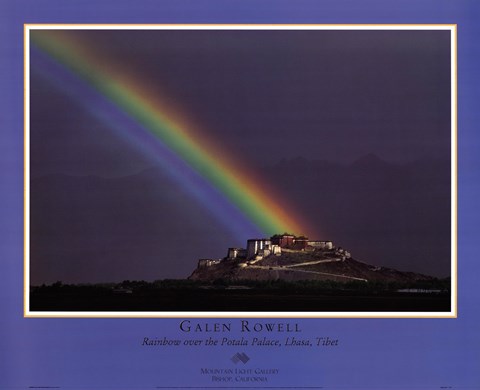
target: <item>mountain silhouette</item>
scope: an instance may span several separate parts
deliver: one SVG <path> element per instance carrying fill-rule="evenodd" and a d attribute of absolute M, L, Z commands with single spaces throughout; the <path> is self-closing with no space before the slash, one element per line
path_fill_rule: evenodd
<path fill-rule="evenodd" d="M 116 281 L 139 279 L 186 278 L 196 266 L 197 260 L 203 257 L 222 258 L 228 246 L 241 246 L 248 237 L 233 237 L 202 205 L 192 201 L 190 196 L 178 188 L 161 169 L 151 168 L 129 176 L 109 178 L 94 176 L 49 175 L 31 180 L 31 284 L 52 283 L 58 280 L 71 283 Z M 292 213 L 306 216 L 322 230 L 324 236 L 311 239 L 330 239 L 349 250 L 355 259 L 376 265 L 441 277 L 450 276 L 450 161 L 424 159 L 403 165 L 386 162 L 371 153 L 349 164 L 340 164 L 322 160 L 293 159 L 257 169 L 267 180 L 273 189 L 292 201 Z"/>
<path fill-rule="evenodd" d="M 276 185 L 277 191 L 288 193 L 296 208 L 294 212 L 310 216 L 322 230 L 326 239 L 332 239 L 349 249 L 355 258 L 377 265 L 443 277 L 450 274 L 450 161 L 424 159 L 405 164 L 396 164 L 385 161 L 373 154 L 368 154 L 348 165 L 317 160 L 286 160 L 265 169 L 264 175 L 269 176 Z"/>

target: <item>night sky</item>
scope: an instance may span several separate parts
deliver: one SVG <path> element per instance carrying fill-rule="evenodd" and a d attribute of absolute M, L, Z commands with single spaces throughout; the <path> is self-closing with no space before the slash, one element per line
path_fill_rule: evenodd
<path fill-rule="evenodd" d="M 354 258 L 365 262 L 443 277 L 450 272 L 450 31 L 77 31 L 70 34 L 148 82 L 149 93 L 168 97 L 168 102 L 244 164 L 257 171 L 269 186 L 296 205 L 294 209 L 326 235 L 316 239 L 329 239 L 351 251 Z M 191 197 L 187 190 L 178 187 L 154 160 L 86 108 L 89 102 L 79 101 L 42 72 L 41 59 L 31 56 L 31 283 L 74 282 L 102 282 L 140 279 L 187 278 L 199 258 L 224 256 L 228 246 L 244 246 L 247 237 L 237 237 L 223 227 L 206 207 Z"/>

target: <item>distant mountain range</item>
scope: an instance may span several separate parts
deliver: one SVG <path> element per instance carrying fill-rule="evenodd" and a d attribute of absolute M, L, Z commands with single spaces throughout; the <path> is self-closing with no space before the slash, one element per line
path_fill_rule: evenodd
<path fill-rule="evenodd" d="M 405 164 L 396 164 L 387 162 L 370 153 L 350 164 L 338 164 L 322 160 L 308 160 L 301 158 L 286 160 L 266 168 L 261 174 L 268 175 L 278 191 L 287 193 L 296 208 L 294 212 L 309 216 L 321 229 L 324 235 L 321 239 L 329 239 L 339 242 L 351 251 L 354 258 L 368 261 L 375 265 L 381 265 L 402 270 L 408 270 L 443 277 L 450 275 L 451 200 L 450 160 L 420 160 Z"/>
<path fill-rule="evenodd" d="M 111 178 L 57 174 L 31 179 L 31 262 L 32 284 L 52 283 L 58 280 L 68 283 L 174 278 L 186 278 L 196 265 L 197 259 L 203 257 L 223 258 L 225 248 L 242 244 L 247 237 L 231 237 L 203 206 L 192 201 L 188 194 L 182 191 L 159 169 L 151 168 L 130 176 Z M 368 155 L 350 164 L 338 164 L 320 160 L 311 161 L 302 158 L 281 161 L 277 164 L 257 168 L 260 174 L 268 176 L 267 182 L 293 202 L 293 212 L 307 216 L 321 227 L 324 237 L 310 237 L 314 239 L 330 239 L 341 243 L 350 251 L 355 259 L 365 260 L 372 264 L 442 277 L 449 276 L 450 264 L 450 161 L 425 160 L 403 165 L 388 163 L 374 155 Z"/>

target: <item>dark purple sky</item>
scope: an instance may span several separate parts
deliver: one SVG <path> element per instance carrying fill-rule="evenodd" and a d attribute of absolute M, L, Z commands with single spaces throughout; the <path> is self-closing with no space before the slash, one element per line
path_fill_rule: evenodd
<path fill-rule="evenodd" d="M 272 185 L 293 201 L 313 220 L 320 219 L 319 223 L 331 239 L 359 254 L 363 261 L 442 276 L 448 275 L 449 266 L 450 52 L 450 31 L 78 31 L 81 39 L 149 81 L 150 89 L 170 98 L 173 104 L 238 157 L 260 172 L 273 172 L 282 159 L 288 170 L 302 169 L 312 174 L 295 176 L 295 189 L 283 184 L 281 176 L 269 175 Z M 81 103 L 41 73 L 36 57 L 32 55 L 31 90 L 32 259 L 32 279 L 34 283 L 61 280 L 68 282 L 187 277 L 199 257 L 223 256 L 227 246 L 241 245 L 248 237 L 234 237 L 222 231 L 221 226 L 212 219 L 207 228 L 197 220 L 211 220 L 211 215 L 180 189 L 176 190 L 150 159 L 85 109 L 86 102 Z M 92 175 L 117 182 L 112 186 L 72 181 L 71 176 Z M 140 183 L 158 196 L 147 201 L 143 192 L 132 195 L 131 187 Z M 373 195 L 380 197 L 370 207 L 382 209 L 364 215 L 365 204 Z M 163 201 L 173 194 L 182 199 L 182 207 L 172 202 L 168 208 Z M 368 154 L 378 156 L 366 160 L 360 170 L 351 163 Z M 180 248 L 186 236 L 195 236 L 188 248 Z M 311 161 L 330 160 L 331 168 Z M 329 175 L 331 186 L 327 188 L 321 178 Z M 374 251 L 370 242 L 383 242 Z M 337 193 L 343 194 L 342 203 L 335 201 Z M 137 219 L 136 230 L 128 222 Z M 103 202 L 113 196 L 117 202 Z M 374 177 L 374 185 L 364 184 Z M 345 191 L 345 185 L 358 187 Z"/>

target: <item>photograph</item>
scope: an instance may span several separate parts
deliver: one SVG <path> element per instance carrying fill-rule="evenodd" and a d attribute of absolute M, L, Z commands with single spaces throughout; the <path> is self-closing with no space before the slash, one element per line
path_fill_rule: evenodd
<path fill-rule="evenodd" d="M 328 315 L 451 316 L 456 314 L 456 129 L 455 26 L 269 25 L 25 25 L 26 151 L 25 184 L 26 190 L 25 315 L 161 315 L 220 313 L 226 316 L 253 313 L 316 316 Z"/>

